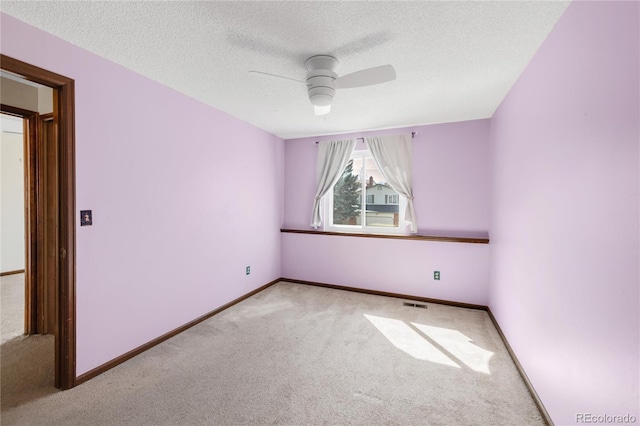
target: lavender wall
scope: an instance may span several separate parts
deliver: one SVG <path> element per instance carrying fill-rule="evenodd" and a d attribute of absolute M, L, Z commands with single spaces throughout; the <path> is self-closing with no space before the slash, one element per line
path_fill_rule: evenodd
<path fill-rule="evenodd" d="M 315 186 L 317 147 L 313 142 L 319 140 L 389 134 L 417 131 L 413 145 L 414 163 L 414 194 L 420 234 L 487 236 L 490 200 L 489 139 L 489 120 L 470 121 L 382 131 L 291 140 L 285 141 L 285 206 L 284 227 L 296 229 L 309 229 Z M 284 277 L 312 281 L 486 305 L 488 301 L 488 267 L 489 245 L 336 237 L 325 237 L 314 235 L 282 234 L 282 269 Z M 434 269 L 442 271 L 442 280 L 438 282 L 432 279 Z"/>
<path fill-rule="evenodd" d="M 350 237 L 284 233 L 282 240 L 283 277 L 288 278 L 424 297 L 475 304 L 488 305 L 489 246 L 485 244 L 473 244 Z M 433 281 L 433 270 L 441 270 L 441 281 Z"/>
<path fill-rule="evenodd" d="M 1 14 L 1 50 L 4 54 L 74 79 L 76 83 L 76 206 L 78 210 L 93 209 L 93 227 L 77 227 L 77 374 L 81 374 L 200 316 L 280 276 L 280 228 L 283 218 L 283 175 L 284 145 L 283 140 L 10 17 Z M 245 276 L 246 265 L 251 265 L 251 275 Z"/>
<path fill-rule="evenodd" d="M 639 207 L 639 2 L 573 2 L 491 120 L 493 201 L 490 233 L 492 244 L 490 306 L 553 420 L 560 425 L 576 423 L 578 413 L 618 415 L 632 414 L 640 421 L 638 409 L 639 351 L 640 214 Z"/>

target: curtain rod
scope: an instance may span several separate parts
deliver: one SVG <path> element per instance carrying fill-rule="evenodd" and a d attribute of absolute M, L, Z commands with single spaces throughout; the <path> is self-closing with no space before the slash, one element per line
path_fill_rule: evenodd
<path fill-rule="evenodd" d="M 364 142 L 366 140 L 362 137 L 358 138 L 355 139 L 358 141 Z M 412 139 L 414 138 L 417 133 L 417 132 L 413 131 L 415 132 L 411 132 L 411 135 Z M 314 144 L 318 145 L 320 141 L 315 141 Z"/>

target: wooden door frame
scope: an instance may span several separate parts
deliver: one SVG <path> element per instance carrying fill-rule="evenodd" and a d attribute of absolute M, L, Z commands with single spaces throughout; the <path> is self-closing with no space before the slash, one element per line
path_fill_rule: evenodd
<path fill-rule="evenodd" d="M 76 318 L 75 273 L 76 269 L 75 230 L 75 101 L 74 80 L 4 55 L 0 53 L 0 69 L 22 76 L 27 80 L 53 88 L 54 101 L 53 112 L 57 126 L 59 149 L 58 165 L 59 173 L 59 264 L 57 298 L 57 311 L 55 341 L 55 386 L 63 390 L 75 387 L 76 375 Z"/>

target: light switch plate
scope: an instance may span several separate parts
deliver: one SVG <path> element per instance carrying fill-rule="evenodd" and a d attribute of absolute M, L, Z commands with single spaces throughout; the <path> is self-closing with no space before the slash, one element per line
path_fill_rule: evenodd
<path fill-rule="evenodd" d="M 81 218 L 80 225 L 83 226 L 91 226 L 92 224 L 92 211 L 90 210 L 84 210 L 80 211 L 80 220 Z"/>

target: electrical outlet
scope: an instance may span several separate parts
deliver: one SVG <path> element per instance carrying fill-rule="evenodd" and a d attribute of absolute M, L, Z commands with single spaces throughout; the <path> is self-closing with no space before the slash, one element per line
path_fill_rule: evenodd
<path fill-rule="evenodd" d="M 434 271 L 434 280 L 440 280 L 440 271 Z"/>
<path fill-rule="evenodd" d="M 246 266 L 246 275 L 250 275 L 250 266 Z"/>

